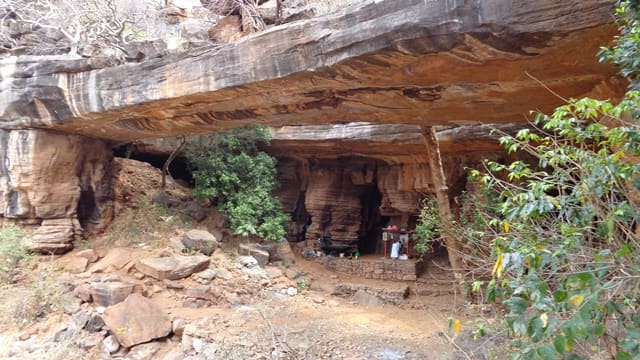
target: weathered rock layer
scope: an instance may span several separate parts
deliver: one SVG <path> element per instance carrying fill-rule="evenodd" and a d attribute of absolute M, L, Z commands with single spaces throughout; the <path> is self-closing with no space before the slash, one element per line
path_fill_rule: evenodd
<path fill-rule="evenodd" d="M 82 235 L 83 230 L 92 231 L 101 230 L 110 220 L 113 212 L 110 167 L 112 156 L 110 148 L 102 141 L 74 135 L 54 133 L 40 130 L 20 130 L 16 131 L 0 131 L 0 216 L 5 219 L 15 220 L 24 224 L 39 226 L 35 231 L 28 246 L 32 250 L 44 252 L 61 252 L 72 248 L 71 243 L 75 236 Z"/>
<path fill-rule="evenodd" d="M 363 121 L 387 123 L 453 124 L 522 122 L 530 109 L 535 108 L 548 111 L 562 102 L 545 87 L 568 98 L 595 92 L 611 96 L 620 86 L 613 77 L 615 70 L 609 65 L 597 63 L 594 53 L 614 35 L 611 1 L 549 0 L 518 2 L 510 0 L 387 0 L 368 4 L 326 16 L 279 26 L 229 44 L 198 48 L 188 52 L 110 68 L 102 68 L 96 59 L 61 60 L 23 57 L 0 60 L 0 128 L 41 127 L 117 140 L 207 132 L 257 122 L 279 125 Z"/>

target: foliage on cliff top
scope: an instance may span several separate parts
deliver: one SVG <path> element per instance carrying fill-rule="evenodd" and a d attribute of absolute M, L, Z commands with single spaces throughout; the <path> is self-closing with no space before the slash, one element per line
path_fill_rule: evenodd
<path fill-rule="evenodd" d="M 192 145 L 187 150 L 187 158 L 194 169 L 193 174 L 196 182 L 195 195 L 217 201 L 218 207 L 227 214 L 230 228 L 240 235 L 258 235 L 268 240 L 279 241 L 285 237 L 289 216 L 283 213 L 279 200 L 273 196 L 272 191 L 277 186 L 276 177 L 276 159 L 258 149 L 258 145 L 269 143 L 270 135 L 268 128 L 260 125 L 244 128 L 230 130 L 211 135 L 207 141 Z"/>

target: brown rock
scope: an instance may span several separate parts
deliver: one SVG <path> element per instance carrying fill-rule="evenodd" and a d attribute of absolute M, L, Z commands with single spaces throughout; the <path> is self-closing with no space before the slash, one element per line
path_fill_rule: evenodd
<path fill-rule="evenodd" d="M 118 270 L 123 268 L 131 261 L 132 257 L 132 253 L 131 249 L 123 248 L 113 248 L 99 261 L 93 264 L 89 267 L 88 271 L 93 273 L 98 272 L 103 272 L 109 268 L 113 268 L 114 270 Z"/>
<path fill-rule="evenodd" d="M 187 19 L 187 15 L 185 10 L 175 6 L 169 6 L 165 7 L 159 11 L 157 16 L 161 19 L 168 24 L 177 24 Z"/>
<path fill-rule="evenodd" d="M 103 141 L 41 130 L 17 130 L 11 131 L 1 130 L 0 135 L 0 159 L 11 166 L 0 167 L 0 216 L 30 222 L 34 219 L 42 219 L 40 226 L 26 243 L 27 248 L 33 251 L 45 253 L 62 253 L 72 248 L 72 240 L 83 233 L 78 217 L 84 224 L 85 230 L 90 232 L 103 228 L 110 219 L 111 213 L 111 190 L 108 173 L 113 152 Z M 91 216 L 91 222 L 86 221 Z"/>
<path fill-rule="evenodd" d="M 150 258 L 139 260 L 136 264 L 136 269 L 146 275 L 161 280 L 165 279 L 172 280 L 180 279 L 189 276 L 195 272 L 201 271 L 208 267 L 210 260 L 207 256 L 201 255 L 197 255 L 195 256 L 181 256 L 157 258 Z"/>
<path fill-rule="evenodd" d="M 65 264 L 65 269 L 70 272 L 76 274 L 84 272 L 86 269 L 88 264 L 88 260 L 85 258 L 76 256 L 72 258 Z"/>
<path fill-rule="evenodd" d="M 210 297 L 208 293 L 210 288 L 209 286 L 203 285 L 194 285 L 196 286 L 186 289 L 185 294 L 185 296 L 198 299 L 203 299 L 207 300 Z"/>
<path fill-rule="evenodd" d="M 92 298 L 90 286 L 83 284 L 80 285 L 76 286 L 73 291 L 73 295 L 81 300 L 85 302 L 91 302 Z"/>
<path fill-rule="evenodd" d="M 120 282 L 107 282 L 105 283 L 93 283 L 91 286 L 91 294 L 94 301 L 97 305 L 108 307 L 123 301 L 133 292 L 133 284 Z"/>
<path fill-rule="evenodd" d="M 117 338 L 119 343 L 123 346 L 128 347 L 155 339 L 164 337 L 170 334 L 172 327 L 170 319 L 160 306 L 152 301 L 137 294 L 132 294 L 124 301 L 106 309 L 103 318 L 107 326 Z"/>
<path fill-rule="evenodd" d="M 359 4 L 351 9 L 270 29 L 226 46 L 204 47 L 150 61 L 98 70 L 100 59 L 43 60 L 25 56 L 1 63 L 3 75 L 1 118 L 4 127 L 37 126 L 125 141 L 147 137 L 174 136 L 184 133 L 213 131 L 254 121 L 266 124 L 306 124 L 333 123 L 344 120 L 441 125 L 463 124 L 470 120 L 485 123 L 502 123 L 525 119 L 531 108 L 546 112 L 563 103 L 538 82 L 559 84 L 554 90 L 568 97 L 582 96 L 608 83 L 617 70 L 611 65 L 599 64 L 593 54 L 616 33 L 609 2 L 572 0 L 559 2 L 533 1 L 514 6 L 504 6 L 503 0 L 477 1 L 463 8 L 439 1 L 396 0 Z M 77 84 L 69 87 L 58 79 L 65 74 L 77 74 Z M 96 96 L 92 83 L 106 89 L 104 96 Z M 535 79 L 528 78 L 522 68 L 536 69 Z M 238 22 L 235 18 L 232 32 L 238 32 Z"/>
<path fill-rule="evenodd" d="M 222 43 L 228 43 L 236 40 L 241 37 L 242 34 L 241 21 L 240 17 L 236 15 L 227 16 L 219 20 L 216 25 L 210 28 L 209 33 L 209 37 L 212 41 Z"/>
<path fill-rule="evenodd" d="M 97 261 L 98 261 L 98 256 L 95 250 L 93 249 L 87 249 L 79 251 L 76 255 L 78 257 L 85 258 L 87 259 L 89 263 L 93 263 Z"/>

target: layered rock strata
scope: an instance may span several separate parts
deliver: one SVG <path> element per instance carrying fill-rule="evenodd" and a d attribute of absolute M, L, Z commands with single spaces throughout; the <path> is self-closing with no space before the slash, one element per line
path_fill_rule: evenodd
<path fill-rule="evenodd" d="M 110 170 L 112 152 L 105 142 L 75 135 L 55 133 L 41 130 L 18 130 L 14 131 L 0 131 L 0 216 L 5 220 L 14 221 L 36 227 L 27 245 L 33 251 L 58 253 L 71 249 L 74 238 L 82 236 L 83 230 L 91 232 L 101 230 L 110 221 L 113 209 Z"/>
<path fill-rule="evenodd" d="M 596 92 L 611 96 L 626 85 L 613 79 L 615 68 L 598 62 L 594 54 L 614 36 L 611 1 L 551 0 L 516 2 L 509 0 L 388 0 L 371 2 L 326 16 L 281 25 L 228 44 L 210 46 L 106 69 L 99 59 L 76 59 L 29 57 L 11 57 L 0 60 L 0 128 L 40 127 L 117 140 L 127 141 L 148 137 L 175 136 L 187 133 L 203 133 L 257 122 L 274 125 L 331 123 L 349 121 L 421 124 L 425 125 L 524 122 L 531 108 L 548 111 L 563 102 L 552 91 L 568 98 Z"/>

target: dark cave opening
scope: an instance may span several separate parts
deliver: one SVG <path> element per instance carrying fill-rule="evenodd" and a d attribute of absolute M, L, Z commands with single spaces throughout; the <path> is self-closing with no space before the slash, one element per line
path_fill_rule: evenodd
<path fill-rule="evenodd" d="M 169 172 L 174 180 L 184 180 L 189 186 L 194 186 L 195 183 L 186 158 L 182 156 L 177 156 L 172 162 L 169 167 Z M 130 159 L 148 163 L 161 170 L 169 155 L 157 154 L 139 153 L 134 151 L 130 153 Z M 123 158 L 127 158 L 127 144 L 114 149 L 114 156 Z"/>
<path fill-rule="evenodd" d="M 288 240 L 291 242 L 298 242 L 306 240 L 307 230 L 312 223 L 312 219 L 310 215 L 307 211 L 305 205 L 305 192 L 301 191 L 299 196 L 297 200 L 296 207 L 291 219 L 292 229 L 290 229 L 289 234 Z"/>
<path fill-rule="evenodd" d="M 358 245 L 358 249 L 361 254 L 372 254 L 381 253 L 381 228 L 389 221 L 389 217 L 381 216 L 379 210 L 382 200 L 382 196 L 375 183 L 368 185 L 366 190 L 363 193 L 360 199 L 362 207 L 362 225 Z"/>
<path fill-rule="evenodd" d="M 77 207 L 77 215 L 81 226 L 85 229 L 91 226 L 92 220 L 96 215 L 99 217 L 99 214 L 96 214 L 97 209 L 95 195 L 94 191 L 92 187 L 87 187 L 89 188 L 81 190 L 80 196 Z"/>

